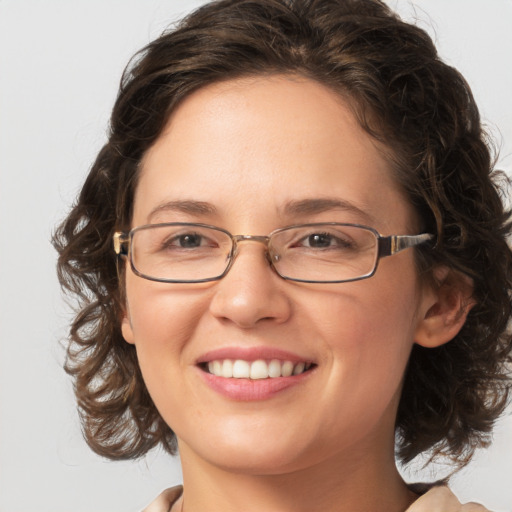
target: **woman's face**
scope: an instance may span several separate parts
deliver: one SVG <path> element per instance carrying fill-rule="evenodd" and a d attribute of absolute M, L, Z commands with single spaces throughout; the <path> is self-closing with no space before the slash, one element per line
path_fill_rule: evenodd
<path fill-rule="evenodd" d="M 199 284 L 169 284 L 153 282 L 126 272 L 127 310 L 122 326 L 125 339 L 135 345 L 146 385 L 161 415 L 178 436 L 182 457 L 197 457 L 202 461 L 242 472 L 281 473 L 351 456 L 393 450 L 395 416 L 404 372 L 419 320 L 425 315 L 424 295 L 415 269 L 412 249 L 382 260 L 374 277 L 366 280 L 339 284 L 307 284 L 282 280 L 269 266 L 262 243 L 242 242 L 233 266 L 223 280 Z M 219 226 L 235 234 L 266 235 L 278 228 L 298 223 L 343 222 L 370 225 L 384 235 L 416 233 L 413 211 L 392 179 L 389 164 L 372 138 L 361 129 L 343 99 L 315 81 L 296 77 L 275 76 L 228 81 L 206 87 L 189 96 L 174 113 L 165 131 L 145 156 L 134 204 L 133 226 L 164 222 L 199 222 Z M 254 380 L 227 378 L 207 373 L 206 363 L 228 359 L 249 362 L 259 359 L 311 363 L 311 368 L 298 376 Z"/>

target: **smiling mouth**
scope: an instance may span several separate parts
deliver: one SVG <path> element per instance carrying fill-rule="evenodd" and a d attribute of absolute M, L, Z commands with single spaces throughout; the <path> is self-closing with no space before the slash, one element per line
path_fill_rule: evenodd
<path fill-rule="evenodd" d="M 297 376 L 311 370 L 315 365 L 309 362 L 303 362 L 293 363 L 293 361 L 273 359 L 269 361 L 261 359 L 250 361 L 239 359 L 234 360 L 230 359 L 220 359 L 201 364 L 201 368 L 208 373 L 218 377 L 230 379 L 247 379 L 254 380 L 271 379 L 275 378 Z"/>

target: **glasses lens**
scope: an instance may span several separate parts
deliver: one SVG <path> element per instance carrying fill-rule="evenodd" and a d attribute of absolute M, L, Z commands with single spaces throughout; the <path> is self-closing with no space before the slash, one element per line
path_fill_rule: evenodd
<path fill-rule="evenodd" d="M 168 224 L 145 226 L 137 229 L 132 233 L 131 252 L 132 267 L 140 274 L 151 279 L 171 281 L 200 281 L 219 277 L 227 267 L 232 247 L 231 237 L 223 231 L 198 225 L 182 224 Z"/>
<path fill-rule="evenodd" d="M 370 229 L 357 226 L 338 224 L 317 224 L 301 226 L 285 229 L 274 234 L 271 240 L 271 246 L 272 258 L 275 268 L 282 277 L 303 281 L 326 282 L 337 282 L 353 280 L 372 275 L 375 269 L 378 255 L 378 242 L 377 235 Z"/>

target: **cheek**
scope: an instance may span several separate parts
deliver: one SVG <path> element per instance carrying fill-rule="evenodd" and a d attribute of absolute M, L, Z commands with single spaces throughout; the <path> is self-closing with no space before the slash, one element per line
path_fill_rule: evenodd
<path fill-rule="evenodd" d="M 302 308 L 304 315 L 323 332 L 330 341 L 333 349 L 363 351 L 367 349 L 380 350 L 406 342 L 413 343 L 418 301 L 416 286 L 403 286 L 398 289 L 386 280 L 375 277 L 364 281 L 343 284 L 340 288 L 329 293 L 324 292 L 304 300 Z"/>
<path fill-rule="evenodd" d="M 155 371 L 160 368 L 164 371 L 166 367 L 184 364 L 183 358 L 186 354 L 187 343 L 208 306 L 208 294 L 198 290 L 180 289 L 176 286 L 171 290 L 168 285 L 148 281 L 132 276 L 127 282 L 127 287 L 129 327 L 125 336 L 126 341 L 135 343 L 140 365 L 145 379 L 149 379 L 153 374 L 157 379 Z"/>
<path fill-rule="evenodd" d="M 191 363 L 189 343 L 208 306 L 208 293 L 195 293 L 189 289 L 171 289 L 167 286 L 134 278 L 133 281 L 127 280 L 127 293 L 131 332 L 143 378 L 153 402 L 167 423 L 174 426 L 176 420 L 175 417 L 188 403 L 187 416 L 193 415 L 193 400 L 186 382 L 183 377 Z"/>
<path fill-rule="evenodd" d="M 323 345 L 323 353 L 332 369 L 333 383 L 343 381 L 352 390 L 359 390 L 363 394 L 386 393 L 390 399 L 399 389 L 414 340 L 419 296 L 415 270 L 402 267 L 401 278 L 390 279 L 384 271 L 365 281 L 344 284 L 337 290 L 310 298 L 303 306 L 304 329 L 307 324 L 316 326 L 316 333 L 312 333 Z M 332 393 L 340 392 L 333 387 Z"/>

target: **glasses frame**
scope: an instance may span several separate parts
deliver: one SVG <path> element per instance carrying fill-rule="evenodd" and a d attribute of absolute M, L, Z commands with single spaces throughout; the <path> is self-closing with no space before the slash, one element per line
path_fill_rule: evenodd
<path fill-rule="evenodd" d="M 238 253 L 238 244 L 243 241 L 253 241 L 263 243 L 266 247 L 267 260 L 277 275 L 286 280 L 305 283 L 333 284 L 363 280 L 372 277 L 376 272 L 381 258 L 394 255 L 406 249 L 420 245 L 433 239 L 434 234 L 424 233 L 413 235 L 395 235 L 383 236 L 376 230 L 369 226 L 353 223 L 325 222 L 300 224 L 292 225 L 277 229 L 266 235 L 232 235 L 229 231 L 216 226 L 200 223 L 173 222 L 169 223 L 145 224 L 134 228 L 127 232 L 118 231 L 113 234 L 113 242 L 114 250 L 118 258 L 128 258 L 133 273 L 142 278 L 152 281 L 166 283 L 202 283 L 220 280 L 228 273 L 234 262 Z M 373 270 L 365 275 L 348 279 L 323 281 L 292 278 L 281 274 L 276 267 L 269 253 L 269 242 L 274 235 L 281 232 L 302 227 L 314 227 L 317 226 L 342 226 L 360 228 L 371 232 L 377 240 L 377 254 Z M 139 231 L 163 226 L 188 226 L 212 229 L 227 234 L 232 242 L 232 248 L 229 255 L 229 261 L 224 271 L 216 277 L 193 280 L 178 280 L 152 277 L 141 272 L 134 265 L 131 248 L 134 234 Z"/>

